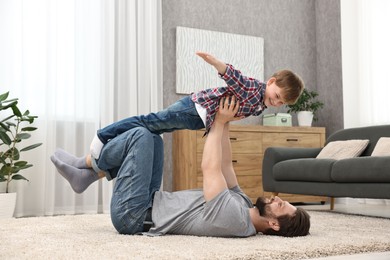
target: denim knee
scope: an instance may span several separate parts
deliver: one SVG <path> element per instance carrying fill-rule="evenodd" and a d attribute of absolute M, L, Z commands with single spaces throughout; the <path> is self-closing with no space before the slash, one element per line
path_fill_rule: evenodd
<path fill-rule="evenodd" d="M 144 127 L 136 127 L 132 129 L 127 132 L 134 132 L 134 134 L 132 136 L 133 139 L 133 136 L 138 136 L 140 138 L 144 138 L 149 139 L 153 138 L 153 134 L 147 129 Z M 129 135 L 128 139 L 130 137 Z"/>
<path fill-rule="evenodd" d="M 115 160 L 113 157 L 117 150 L 128 149 L 124 147 L 127 146 L 137 144 L 142 146 L 143 143 L 147 147 L 151 140 L 153 140 L 153 135 L 150 131 L 143 127 L 136 127 L 125 132 L 119 135 L 103 146 L 100 158 L 98 159 L 92 158 L 92 168 L 97 172 L 101 172 L 105 173 L 107 180 L 111 180 L 115 178 L 121 165 L 120 164 L 112 165 Z M 119 155 L 120 157 L 124 154 L 122 150 Z"/>
<path fill-rule="evenodd" d="M 119 234 L 125 234 L 129 235 L 136 234 L 142 232 L 143 228 L 143 222 L 145 218 L 146 214 L 146 212 L 140 216 L 133 216 L 131 212 L 128 211 L 130 210 L 121 209 L 112 205 L 111 206 L 111 212 L 110 212 L 112 224 Z"/>

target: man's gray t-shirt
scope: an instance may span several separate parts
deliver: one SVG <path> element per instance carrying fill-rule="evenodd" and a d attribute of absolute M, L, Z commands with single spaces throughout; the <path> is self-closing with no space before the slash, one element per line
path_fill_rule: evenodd
<path fill-rule="evenodd" d="M 248 237 L 256 234 L 255 228 L 251 221 L 250 217 L 249 208 L 253 207 L 251 200 L 244 194 L 238 186 L 229 190 L 227 189 L 223 191 L 210 201 L 206 203 L 202 190 L 189 190 L 173 192 L 169 192 L 159 191 L 155 193 L 152 211 L 152 218 L 154 225 L 146 235 L 178 234 L 189 235 L 223 237 Z"/>

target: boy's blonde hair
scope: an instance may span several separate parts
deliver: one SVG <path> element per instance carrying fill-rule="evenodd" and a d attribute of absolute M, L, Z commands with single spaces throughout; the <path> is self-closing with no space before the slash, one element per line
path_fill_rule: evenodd
<path fill-rule="evenodd" d="M 291 105 L 295 103 L 296 102 L 303 91 L 304 87 L 304 83 L 302 79 L 296 74 L 289 70 L 280 70 L 271 76 L 276 78 L 275 84 L 282 89 L 283 100 L 287 105 Z"/>

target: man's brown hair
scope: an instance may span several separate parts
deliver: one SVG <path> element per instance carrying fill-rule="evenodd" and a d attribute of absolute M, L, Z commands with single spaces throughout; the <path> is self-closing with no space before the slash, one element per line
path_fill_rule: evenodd
<path fill-rule="evenodd" d="M 282 89 L 283 100 L 287 105 L 291 105 L 295 103 L 298 99 L 302 92 L 304 88 L 304 83 L 302 79 L 296 74 L 289 70 L 280 70 L 272 75 L 272 77 L 276 78 L 275 84 L 280 88 Z"/>
<path fill-rule="evenodd" d="M 303 209 L 298 207 L 294 215 L 285 215 L 277 217 L 280 229 L 276 231 L 270 228 L 263 233 L 269 235 L 273 235 L 289 237 L 304 236 L 309 235 L 310 225 L 310 215 Z"/>

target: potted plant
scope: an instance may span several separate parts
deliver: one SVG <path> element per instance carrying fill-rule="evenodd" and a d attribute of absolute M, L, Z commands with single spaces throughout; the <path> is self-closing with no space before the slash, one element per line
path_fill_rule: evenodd
<path fill-rule="evenodd" d="M 316 115 L 316 113 L 319 109 L 323 108 L 324 104 L 320 101 L 317 100 L 318 93 L 315 91 L 310 91 L 306 89 L 304 89 L 301 95 L 298 99 L 296 103 L 292 105 L 288 105 L 288 113 L 293 112 L 297 113 L 298 121 L 299 126 L 311 126 L 312 122 L 313 121 L 317 121 L 318 119 Z"/>
<path fill-rule="evenodd" d="M 29 180 L 19 173 L 20 171 L 34 166 L 26 161 L 22 160 L 20 155 L 21 153 L 35 148 L 41 145 L 41 143 L 34 144 L 24 147 L 19 147 L 22 145 L 22 141 L 31 138 L 30 132 L 34 131 L 38 128 L 30 126 L 38 116 L 31 116 L 29 110 L 27 110 L 23 113 L 21 113 L 18 107 L 18 98 L 8 99 L 9 92 L 0 94 L 0 183 L 5 182 L 5 191 L 0 190 L 0 217 L 4 217 L 10 212 L 6 213 L 6 208 L 1 208 L 9 203 L 14 203 L 9 206 L 11 211 L 10 217 L 12 217 L 15 208 L 16 200 L 16 193 L 10 193 L 9 191 L 10 183 L 15 180 Z"/>

